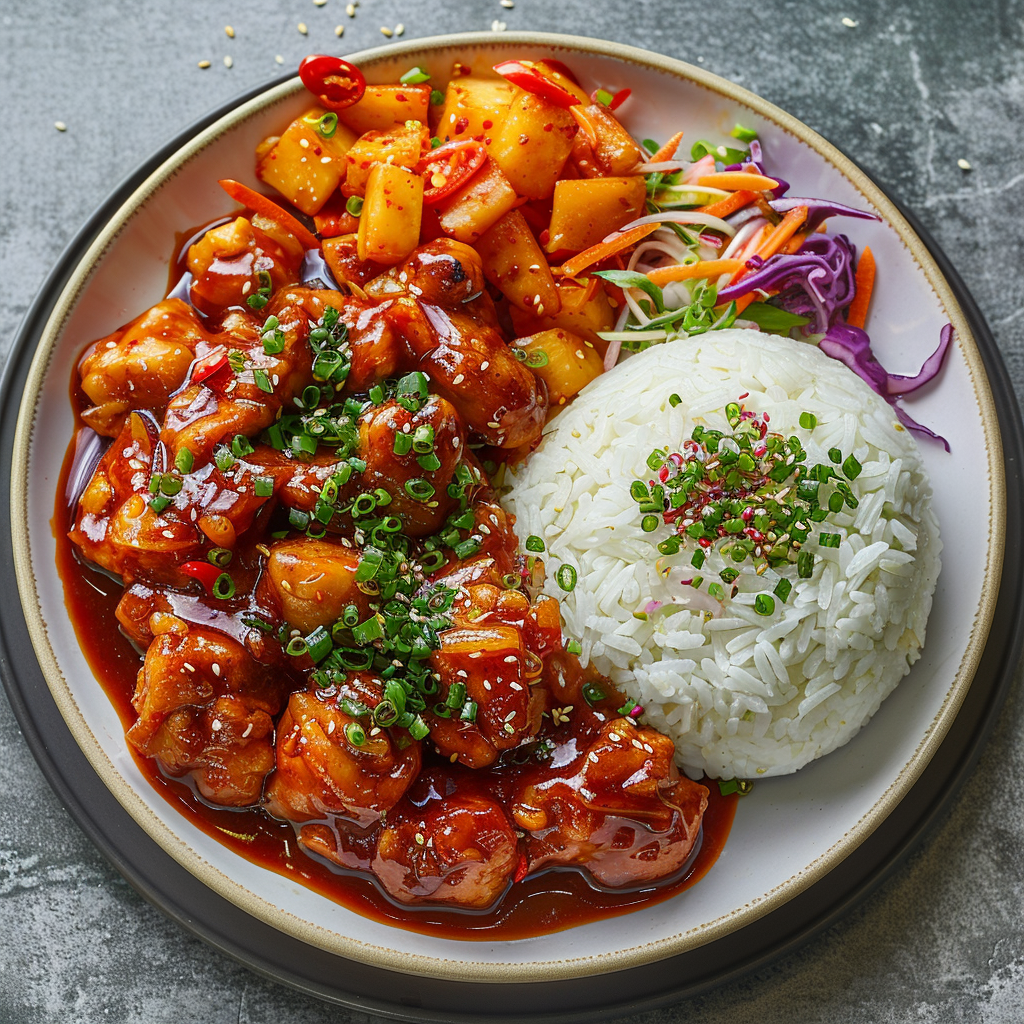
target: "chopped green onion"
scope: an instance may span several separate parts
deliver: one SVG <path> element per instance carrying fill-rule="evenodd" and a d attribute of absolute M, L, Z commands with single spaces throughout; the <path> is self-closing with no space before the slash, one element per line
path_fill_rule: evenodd
<path fill-rule="evenodd" d="M 354 721 L 347 724 L 344 729 L 344 733 L 346 738 L 351 745 L 355 747 L 362 747 L 366 742 L 366 734 L 362 726 L 357 722 Z"/>
<path fill-rule="evenodd" d="M 587 682 L 582 687 L 580 692 L 589 705 L 593 706 L 606 698 L 607 694 L 599 685 L 593 682 Z"/>
<path fill-rule="evenodd" d="M 445 99 L 445 95 L 441 90 L 433 89 L 430 95 L 430 105 L 439 105 L 443 103 Z M 436 144 L 440 145 L 440 140 L 432 137 L 431 142 L 431 148 L 437 148 Z"/>
<path fill-rule="evenodd" d="M 182 474 L 186 474 L 190 473 L 194 463 L 194 457 L 192 452 L 187 448 L 181 448 L 178 452 L 175 458 L 175 466 Z"/>
<path fill-rule="evenodd" d="M 669 401 L 670 406 L 674 408 L 680 405 L 682 401 L 681 397 L 678 394 L 674 393 L 669 396 L 668 402 Z"/>
<path fill-rule="evenodd" d="M 424 502 L 429 500 L 435 493 L 435 488 L 430 482 L 423 478 L 411 478 L 405 482 L 404 489 L 409 496 L 418 501 Z"/>
<path fill-rule="evenodd" d="M 812 430 L 817 424 L 817 419 L 815 415 L 809 412 L 805 411 L 800 414 L 799 420 L 799 424 L 803 429 Z"/>
<path fill-rule="evenodd" d="M 582 652 L 582 646 L 578 640 L 574 639 L 570 639 L 565 646 L 566 653 L 579 656 Z"/>
<path fill-rule="evenodd" d="M 851 454 L 842 464 L 842 469 L 847 478 L 851 480 L 856 479 L 862 471 L 862 467 L 858 460 Z"/>
<path fill-rule="evenodd" d="M 171 503 L 171 499 L 163 495 L 158 495 L 149 500 L 148 505 L 151 510 L 158 515 L 164 511 Z"/>
<path fill-rule="evenodd" d="M 236 588 L 231 576 L 226 573 L 221 573 L 214 582 L 212 589 L 212 593 L 215 598 L 222 600 L 228 600 L 235 596 Z"/>
<path fill-rule="evenodd" d="M 310 656 L 314 662 L 320 662 L 330 653 L 333 647 L 331 636 L 323 626 L 318 626 L 304 638 Z"/>
<path fill-rule="evenodd" d="M 542 538 L 535 535 L 531 535 L 527 537 L 524 545 L 527 551 L 535 552 L 537 553 L 545 551 L 545 544 Z"/>
<path fill-rule="evenodd" d="M 780 578 L 772 591 L 784 604 L 792 590 L 792 583 L 787 578 Z"/>
<path fill-rule="evenodd" d="M 233 555 L 232 551 L 223 547 L 214 547 L 207 554 L 207 560 L 212 564 L 222 569 L 227 567 L 231 562 Z"/>
<path fill-rule="evenodd" d="M 257 497 L 269 497 L 273 495 L 274 491 L 274 478 L 261 476 L 255 478 L 254 485 L 254 492 Z"/>
<path fill-rule="evenodd" d="M 840 534 L 836 533 L 829 533 L 823 532 L 819 534 L 819 543 L 822 547 L 831 548 L 839 548 L 842 538 Z"/>
<path fill-rule="evenodd" d="M 239 434 L 234 436 L 230 444 L 231 451 L 234 456 L 239 459 L 253 453 L 254 449 L 249 440 L 243 435 Z"/>
<path fill-rule="evenodd" d="M 570 592 L 575 588 L 578 577 L 577 570 L 571 565 L 567 563 L 563 563 L 556 572 L 555 578 L 558 585 L 564 592 Z"/>
<path fill-rule="evenodd" d="M 415 66 L 401 76 L 399 80 L 401 84 L 408 85 L 412 85 L 424 83 L 430 79 L 430 75 L 421 67 Z"/>
<path fill-rule="evenodd" d="M 761 593 L 756 596 L 754 604 L 754 608 L 757 613 L 764 616 L 771 615 L 775 609 L 775 602 L 770 594 Z"/>
<path fill-rule="evenodd" d="M 338 123 L 338 117 L 336 113 L 332 112 L 328 112 L 321 116 L 316 124 L 316 130 L 322 137 L 328 139 L 333 137 L 336 131 Z"/>
<path fill-rule="evenodd" d="M 730 134 L 740 141 L 748 144 L 758 138 L 758 134 L 755 130 L 747 128 L 737 123 L 734 127 Z"/>
<path fill-rule="evenodd" d="M 364 199 L 359 196 L 350 196 L 346 202 L 346 212 L 350 215 L 358 218 L 361 214 L 364 204 Z"/>

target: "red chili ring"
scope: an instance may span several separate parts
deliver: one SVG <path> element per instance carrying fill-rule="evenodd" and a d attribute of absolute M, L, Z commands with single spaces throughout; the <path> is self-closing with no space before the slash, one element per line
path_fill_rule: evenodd
<path fill-rule="evenodd" d="M 322 106 L 332 110 L 342 110 L 358 102 L 362 97 L 366 88 L 365 78 L 360 70 L 351 63 L 340 58 L 322 54 L 306 56 L 300 64 L 298 72 L 303 85 L 317 97 Z"/>

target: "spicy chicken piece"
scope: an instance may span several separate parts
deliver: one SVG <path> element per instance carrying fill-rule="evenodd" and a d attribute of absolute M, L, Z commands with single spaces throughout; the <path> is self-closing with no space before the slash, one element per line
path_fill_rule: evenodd
<path fill-rule="evenodd" d="M 196 354 L 205 367 L 218 367 L 198 382 L 192 382 L 175 396 L 168 406 L 161 435 L 174 457 L 186 447 L 199 462 L 208 460 L 216 446 L 239 434 L 251 438 L 273 423 L 280 409 L 312 382 L 312 362 L 308 345 L 309 321 L 299 307 L 285 307 L 280 312 L 275 333 L 281 351 L 267 353 L 262 340 L 266 328 L 249 315 L 241 312 L 229 314 L 223 321 L 222 331 L 212 337 L 210 346 L 201 345 Z"/>
<path fill-rule="evenodd" d="M 539 771 L 520 791 L 512 805 L 513 818 L 528 834 L 527 845 L 531 871 L 559 863 L 585 867 L 598 884 L 612 888 L 665 878 L 684 866 L 698 838 L 708 795 L 706 788 L 679 776 L 673 761 L 674 746 L 669 737 L 621 717 L 606 721 L 587 743 L 577 736 L 556 749 L 551 761 L 559 767 Z"/>
<path fill-rule="evenodd" d="M 181 563 L 200 556 L 207 545 L 233 549 L 238 534 L 248 529 L 260 508 L 270 500 L 274 480 L 241 461 L 225 472 L 208 462 L 189 473 L 167 472 L 168 458 L 156 436 L 155 423 L 134 412 L 115 442 L 108 448 L 81 496 L 70 537 L 84 557 L 130 582 L 139 579 L 182 586 L 190 580 L 179 571 Z M 258 478 L 270 483 L 270 489 L 257 488 Z"/>
<path fill-rule="evenodd" d="M 129 412 L 133 410 L 145 410 L 161 418 L 171 396 L 184 381 L 197 347 L 209 338 L 191 307 L 179 299 L 169 297 L 114 333 L 95 342 L 87 348 L 79 364 L 82 391 L 94 405 L 82 412 L 82 420 L 99 434 L 113 437 L 119 433 Z"/>
<path fill-rule="evenodd" d="M 418 409 L 410 410 L 394 399 L 370 408 L 360 420 L 360 455 L 368 464 L 362 475 L 363 490 L 371 491 L 382 486 L 393 498 L 384 511 L 401 519 L 404 533 L 413 537 L 427 536 L 438 530 L 457 502 L 446 491 L 465 448 L 465 432 L 455 408 L 447 400 L 431 394 Z"/>
<path fill-rule="evenodd" d="M 351 675 L 347 686 L 330 697 L 325 693 L 300 692 L 292 695 L 277 727 L 276 771 L 268 784 L 266 808 L 272 816 L 298 823 L 338 815 L 368 825 L 397 804 L 419 772 L 421 764 L 420 746 L 403 730 L 375 727 L 371 717 L 357 718 L 342 708 L 347 698 L 373 710 L 382 698 L 383 688 L 379 678 L 365 674 Z"/>
<path fill-rule="evenodd" d="M 266 217 L 255 215 L 250 219 L 240 217 L 209 230 L 188 249 L 187 266 L 193 278 L 190 288 L 190 298 L 203 313 L 215 314 L 231 307 L 245 305 L 247 298 L 257 293 L 268 284 L 274 290 L 296 281 L 304 256 L 303 246 L 291 233 Z"/>
<path fill-rule="evenodd" d="M 546 415 L 547 401 L 544 386 L 531 371 L 518 361 L 498 330 L 463 313 L 405 298 L 395 300 L 387 311 L 388 320 L 419 359 L 418 367 L 431 379 L 431 388 L 451 402 L 470 431 L 485 442 L 501 448 L 514 448 L 534 443 L 539 439 Z"/>
<path fill-rule="evenodd" d="M 307 634 L 318 626 L 329 627 L 339 619 L 347 606 L 354 605 L 358 610 L 360 623 L 370 615 L 368 597 L 357 586 L 355 576 L 360 560 L 359 550 L 336 541 L 300 537 L 277 541 L 269 546 L 265 572 L 261 578 L 257 593 L 257 602 L 261 607 L 275 609 L 276 617 Z"/>
<path fill-rule="evenodd" d="M 273 717 L 280 709 L 288 684 L 286 677 L 256 664 L 238 642 L 209 629 L 197 627 L 160 634 L 152 641 L 139 674 L 133 703 L 139 717 L 126 736 L 142 755 L 155 758 L 163 770 L 173 776 L 191 775 L 201 795 L 215 804 L 239 807 L 255 804 L 260 798 L 264 779 L 274 766 Z"/>
<path fill-rule="evenodd" d="M 420 246 L 402 263 L 367 283 L 364 288 L 369 297 L 381 299 L 404 294 L 433 305 L 458 310 L 482 293 L 486 285 L 481 258 L 471 246 L 450 238 L 442 237 Z"/>
<path fill-rule="evenodd" d="M 512 881 L 519 863 L 516 835 L 508 818 L 498 803 L 481 796 L 455 793 L 418 808 L 405 806 L 395 821 L 390 815 L 380 835 L 371 868 L 391 898 L 406 904 L 440 904 L 483 911 L 497 902 Z"/>

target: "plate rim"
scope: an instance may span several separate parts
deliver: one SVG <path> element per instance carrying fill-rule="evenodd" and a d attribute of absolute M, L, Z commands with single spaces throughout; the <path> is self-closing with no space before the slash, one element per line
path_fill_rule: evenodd
<path fill-rule="evenodd" d="M 850 180 L 896 229 L 947 312 L 963 321 L 956 325 L 981 412 L 988 447 L 990 483 L 993 499 L 995 545 L 990 553 L 990 564 L 1002 570 L 1006 501 L 1005 463 L 999 419 L 992 387 L 977 340 L 937 261 L 891 199 L 840 151 L 791 116 L 739 86 L 683 62 L 612 42 L 545 33 L 506 33 L 499 39 L 488 33 L 467 33 L 407 41 L 363 51 L 352 56 L 364 62 L 400 58 L 403 52 L 424 52 L 461 46 L 510 47 L 533 44 L 609 57 L 682 77 L 751 108 L 813 148 Z M 120 189 L 101 207 L 68 248 L 40 295 L 41 301 L 55 285 L 53 279 L 92 224 L 97 230 L 84 255 L 77 259 L 48 316 L 29 371 L 25 399 L 18 420 L 12 464 L 11 511 L 24 510 L 24 474 L 17 474 L 27 458 L 33 407 L 27 395 L 36 396 L 49 355 L 45 341 L 53 341 L 63 319 L 98 258 L 115 239 L 121 221 L 131 216 L 130 210 L 163 179 L 170 164 L 180 166 L 235 123 L 298 90 L 293 78 L 265 85 L 225 105 L 158 152 L 166 158 L 156 166 L 155 157 L 142 167 L 151 169 L 124 202 L 114 201 Z M 762 898 L 753 918 L 748 915 L 740 927 L 774 910 L 820 880 L 847 857 L 888 817 L 902 793 L 912 788 L 942 742 L 966 696 L 984 650 L 999 585 L 999 572 L 989 572 L 978 614 L 984 619 L 980 632 L 977 618 L 953 687 L 943 703 L 928 736 L 886 792 L 854 827 L 856 842 L 842 841 L 843 856 L 836 861 L 831 848 L 780 887 L 784 891 Z M 528 975 L 531 981 L 540 976 L 537 967 L 550 967 L 546 981 L 577 977 L 579 972 L 564 973 L 564 962 L 483 965 L 486 977 L 464 972 L 470 962 L 460 961 L 456 972 L 444 971 L 442 977 L 501 982 L 516 980 L 508 975 Z M 581 958 L 590 970 L 621 970 L 684 954 L 676 935 L 659 941 L 658 946 L 672 946 L 652 961 L 650 946 Z M 31 572 L 24 530 L 14 533 L 14 556 L 20 582 Z M 701 946 L 733 931 L 735 911 L 701 930 Z M 409 973 L 408 956 L 401 954 L 392 967 Z M 30 604 L 26 619 L 33 642 L 37 641 Z M 380 948 L 362 945 L 379 964 Z M 113 209 L 113 217 L 101 217 L 106 209 Z M 20 331 L 15 345 L 24 340 Z M 3 384 L 8 385 L 7 367 Z"/>

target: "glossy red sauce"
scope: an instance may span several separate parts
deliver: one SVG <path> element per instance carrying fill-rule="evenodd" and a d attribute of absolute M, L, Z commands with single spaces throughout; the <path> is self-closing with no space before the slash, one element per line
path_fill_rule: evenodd
<path fill-rule="evenodd" d="M 698 882 L 715 863 L 728 836 L 735 812 L 736 796 L 722 797 L 715 782 L 707 782 L 709 798 L 697 851 L 678 876 L 629 890 L 608 891 L 595 888 L 581 870 L 566 867 L 539 873 L 514 884 L 496 908 L 481 914 L 423 906 L 402 906 L 389 899 L 367 875 L 342 870 L 300 849 L 292 825 L 274 820 L 258 809 L 237 810 L 211 806 L 197 796 L 191 787 L 160 772 L 154 760 L 142 757 L 125 741 L 140 770 L 159 793 L 197 827 L 256 864 L 289 877 L 364 916 L 426 934 L 455 939 L 508 940 L 529 937 L 627 913 L 669 899 Z M 83 563 L 67 536 L 77 496 L 107 442 L 81 425 L 67 452 L 58 487 L 53 526 L 57 542 L 57 566 L 64 585 L 66 606 L 85 656 L 127 730 L 137 718 L 131 702 L 143 657 L 116 625 L 115 610 L 124 590 L 121 582 Z M 195 236 L 211 226 L 178 236 L 177 254 L 171 265 L 171 291 L 185 271 L 182 255 Z M 495 778 L 474 780 L 475 772 L 447 767 L 459 774 L 459 787 L 495 786 Z M 72 374 L 71 399 L 76 412 L 84 406 L 76 372 Z"/>

